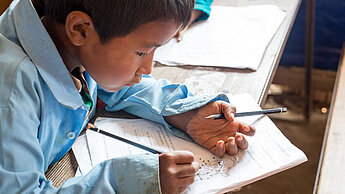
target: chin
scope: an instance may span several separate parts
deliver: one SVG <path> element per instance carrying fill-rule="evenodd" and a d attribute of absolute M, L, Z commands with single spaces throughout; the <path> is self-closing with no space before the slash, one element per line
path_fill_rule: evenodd
<path fill-rule="evenodd" d="M 107 89 L 106 90 L 106 91 L 111 92 L 117 92 L 123 88 L 122 86 L 121 88 Z"/>
<path fill-rule="evenodd" d="M 117 92 L 123 88 L 124 87 L 104 87 L 100 85 L 105 91 L 110 92 Z"/>

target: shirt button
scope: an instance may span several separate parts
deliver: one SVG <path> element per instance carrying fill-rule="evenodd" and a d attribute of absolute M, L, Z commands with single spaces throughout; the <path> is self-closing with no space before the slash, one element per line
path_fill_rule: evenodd
<path fill-rule="evenodd" d="M 73 132 L 69 132 L 67 135 L 68 138 L 70 139 L 74 139 L 75 137 L 75 133 Z"/>

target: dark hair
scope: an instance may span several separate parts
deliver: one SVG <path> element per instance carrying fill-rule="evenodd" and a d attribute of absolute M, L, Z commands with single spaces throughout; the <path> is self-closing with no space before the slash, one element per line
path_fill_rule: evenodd
<path fill-rule="evenodd" d="M 124 36 L 130 33 L 140 25 L 153 21 L 159 20 L 176 22 L 177 26 L 181 24 L 182 29 L 188 25 L 194 6 L 194 0 L 45 0 L 45 13 L 59 23 L 64 24 L 68 14 L 73 11 L 80 11 L 84 12 L 90 16 L 102 43 L 105 43 L 112 38 Z"/>

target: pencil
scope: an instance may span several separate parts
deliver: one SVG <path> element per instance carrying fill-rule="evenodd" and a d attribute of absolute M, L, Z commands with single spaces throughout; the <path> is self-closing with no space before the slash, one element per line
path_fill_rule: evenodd
<path fill-rule="evenodd" d="M 92 125 L 90 125 L 86 128 L 88 129 L 96 132 L 107 136 L 118 140 L 126 143 L 131 145 L 142 149 L 152 153 L 155 154 L 161 154 L 164 152 L 156 149 L 154 149 L 149 147 L 132 141 L 118 136 L 107 132 L 98 128 L 97 128 Z"/>
<path fill-rule="evenodd" d="M 282 113 L 287 112 L 287 108 L 283 108 L 267 109 L 258 111 L 242 112 L 237 113 L 236 112 L 235 117 L 240 117 L 249 116 L 265 114 L 280 113 Z M 211 115 L 204 118 L 208 119 L 215 119 L 213 120 L 220 119 L 225 119 L 224 113 L 222 113 L 220 114 Z"/>

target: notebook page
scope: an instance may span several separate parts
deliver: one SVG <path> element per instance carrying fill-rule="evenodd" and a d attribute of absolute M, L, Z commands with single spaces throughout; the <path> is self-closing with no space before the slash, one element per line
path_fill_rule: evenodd
<path fill-rule="evenodd" d="M 233 190 L 237 188 L 299 164 L 307 160 L 303 152 L 290 143 L 267 116 L 254 116 L 238 118 L 247 123 L 252 124 L 257 130 L 255 137 L 246 137 L 249 143 L 249 148 L 234 156 L 225 155 L 223 158 L 216 157 L 206 149 L 196 144 L 177 137 L 171 134 L 161 125 L 142 119 L 120 120 L 116 120 L 109 118 L 102 118 L 97 120 L 95 124 L 98 128 L 148 146 L 165 151 L 180 150 L 187 150 L 193 152 L 201 167 L 196 176 L 195 182 L 186 191 L 186 193 L 221 193 Z M 147 153 L 147 152 L 135 147 L 92 131 L 87 131 L 87 137 L 93 165 L 110 158 L 132 154 Z M 230 96 L 231 103 L 236 105 L 238 112 L 253 110 L 259 110 L 260 108 L 249 94 Z"/>
<path fill-rule="evenodd" d="M 85 133 L 77 138 L 75 142 L 72 146 L 72 149 L 76 159 L 79 166 L 79 168 L 77 172 L 83 175 L 87 174 L 92 168 L 93 166 L 91 162 L 91 158 L 89 152 L 88 146 Z M 77 174 L 76 175 L 77 177 Z"/>

